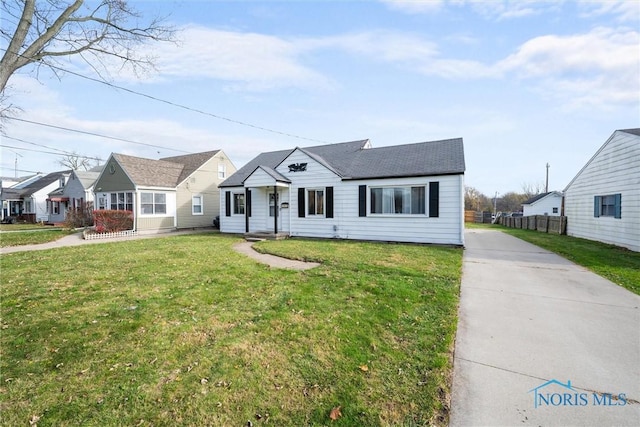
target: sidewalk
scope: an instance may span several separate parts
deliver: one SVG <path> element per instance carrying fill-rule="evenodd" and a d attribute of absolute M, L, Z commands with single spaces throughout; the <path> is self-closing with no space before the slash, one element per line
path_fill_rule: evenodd
<path fill-rule="evenodd" d="M 455 350 L 451 416 L 450 426 L 527 426 L 569 426 L 640 425 L 640 297 L 552 253 L 498 231 L 475 229 L 466 232 L 458 327 Z"/>
<path fill-rule="evenodd" d="M 105 239 L 89 240 L 83 239 L 81 232 L 76 233 L 65 236 L 55 241 L 41 244 L 4 247 L 0 248 L 0 254 L 5 254 L 18 252 L 44 250 L 64 247 L 85 245 L 92 244 L 100 244 L 118 242 L 142 239 L 146 239 L 177 236 L 178 235 L 201 233 L 216 233 L 219 231 L 205 227 L 204 229 L 193 229 L 167 232 L 165 233 L 154 233 L 123 237 Z"/>

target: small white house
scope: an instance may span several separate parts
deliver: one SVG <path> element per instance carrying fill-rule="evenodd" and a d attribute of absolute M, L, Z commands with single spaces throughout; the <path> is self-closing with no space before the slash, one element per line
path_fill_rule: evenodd
<path fill-rule="evenodd" d="M 220 215 L 221 233 L 250 233 L 261 232 L 309 237 L 464 245 L 464 174 L 465 166 L 462 138 L 447 140 L 375 148 L 366 140 L 262 153 L 236 172 L 221 184 Z"/>
<path fill-rule="evenodd" d="M 27 180 L 8 189 L 3 189 L 2 193 L 3 203 L 7 201 L 7 210 L 8 215 L 15 217 L 20 221 L 25 221 L 31 223 L 49 221 L 49 214 L 47 200 L 50 193 L 65 186 L 67 180 L 71 173 L 71 169 L 66 171 L 53 172 L 43 176 L 38 176 L 31 180 Z"/>
<path fill-rule="evenodd" d="M 561 216 L 563 196 L 561 192 L 555 191 L 540 194 L 533 197 L 522 203 L 523 211 L 523 216 L 545 215 L 546 216 Z"/>
<path fill-rule="evenodd" d="M 634 251 L 640 251 L 640 128 L 634 129 L 616 130 L 604 144 L 578 173 L 565 189 L 565 216 L 567 216 L 567 234 L 573 236 L 599 241 L 625 247 Z"/>

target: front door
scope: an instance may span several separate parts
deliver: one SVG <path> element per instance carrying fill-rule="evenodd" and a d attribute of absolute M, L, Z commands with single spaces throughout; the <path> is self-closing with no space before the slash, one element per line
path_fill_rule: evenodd
<path fill-rule="evenodd" d="M 267 220 L 267 230 L 274 231 L 274 216 L 279 205 L 280 194 L 271 192 L 268 196 L 269 203 L 268 204 L 268 211 L 269 209 Z M 281 227 L 281 223 L 280 212 L 278 212 L 278 230 L 280 231 Z"/>

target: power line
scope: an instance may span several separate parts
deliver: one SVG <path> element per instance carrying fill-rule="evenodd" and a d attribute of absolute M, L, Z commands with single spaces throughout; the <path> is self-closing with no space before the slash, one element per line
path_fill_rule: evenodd
<path fill-rule="evenodd" d="M 103 160 L 98 158 L 81 155 L 76 153 L 63 150 L 54 147 L 50 147 L 45 145 L 36 143 L 13 137 L 6 135 L 5 134 L 5 138 L 24 143 L 48 149 L 55 150 L 61 154 L 73 156 L 80 158 L 84 158 L 90 160 Z"/>
<path fill-rule="evenodd" d="M 47 154 L 51 154 L 59 156 L 62 153 L 58 152 L 55 152 L 42 150 L 32 149 L 22 147 L 18 147 L 6 145 L 4 144 L 0 144 L 0 148 L 16 149 L 19 150 L 34 152 Z M 78 155 L 78 157 L 86 158 L 89 159 L 98 160 L 100 159 L 83 156 Z M 16 138 L 12 138 L 10 139 L 14 139 Z"/>
<path fill-rule="evenodd" d="M 330 142 L 317 139 L 305 137 L 256 125 L 246 122 L 229 118 L 173 102 L 120 86 L 98 79 L 83 75 L 51 64 L 46 65 L 50 67 L 76 76 L 84 79 L 106 85 L 113 88 L 117 89 L 139 96 L 143 97 L 189 111 L 197 113 L 243 126 L 263 131 L 298 139 L 326 144 Z"/>
<path fill-rule="evenodd" d="M 105 135 L 92 132 L 85 131 L 39 122 L 13 117 L 5 117 L 8 119 L 32 124 L 47 127 L 83 134 L 100 137 L 108 139 L 141 145 L 155 148 L 159 148 L 165 150 L 169 150 L 184 153 L 191 154 L 191 152 L 186 151 L 162 146 L 134 141 L 122 138 Z"/>

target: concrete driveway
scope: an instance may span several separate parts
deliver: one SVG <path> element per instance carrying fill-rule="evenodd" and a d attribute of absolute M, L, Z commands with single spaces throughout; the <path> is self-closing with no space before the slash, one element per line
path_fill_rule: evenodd
<path fill-rule="evenodd" d="M 545 250 L 495 230 L 470 229 L 465 233 L 466 247 L 464 256 L 458 329 L 456 340 L 450 426 L 456 426 L 615 426 L 640 426 L 640 297 L 589 271 Z"/>

